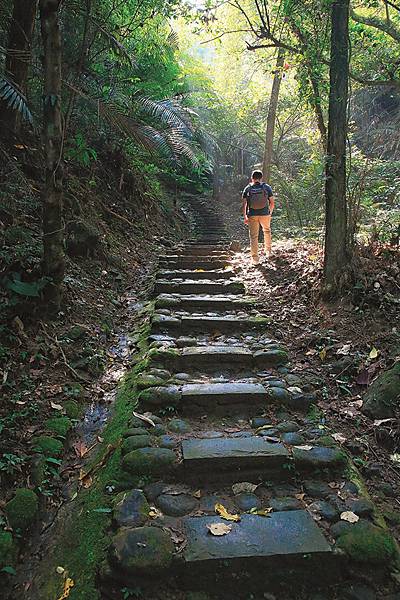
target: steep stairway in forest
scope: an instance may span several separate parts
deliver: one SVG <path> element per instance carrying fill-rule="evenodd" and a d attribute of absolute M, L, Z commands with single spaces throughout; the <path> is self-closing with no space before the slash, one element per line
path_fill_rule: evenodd
<path fill-rule="evenodd" d="M 233 247 L 218 217 L 199 201 L 195 237 L 162 257 L 155 287 L 155 310 L 152 317 L 146 368 L 138 377 L 140 412 L 150 411 L 152 424 L 134 416 L 122 445 L 122 468 L 127 477 L 145 476 L 143 491 L 127 486 L 114 508 L 114 522 L 117 528 L 110 547 L 108 563 L 102 574 L 103 597 L 114 598 L 115 585 L 142 586 L 152 591 L 143 592 L 144 598 L 159 598 L 152 585 L 179 590 L 204 590 L 214 598 L 275 598 L 311 598 L 312 589 L 337 584 L 345 574 L 347 559 L 340 549 L 351 528 L 365 527 L 363 535 L 378 530 L 373 504 L 363 494 L 348 459 L 310 408 L 315 400 L 317 382 L 302 380 L 290 367 L 288 350 L 276 339 L 266 311 L 247 295 L 232 266 Z M 356 515 L 357 525 L 341 518 L 346 511 Z M 191 598 L 190 594 L 164 597 Z"/>

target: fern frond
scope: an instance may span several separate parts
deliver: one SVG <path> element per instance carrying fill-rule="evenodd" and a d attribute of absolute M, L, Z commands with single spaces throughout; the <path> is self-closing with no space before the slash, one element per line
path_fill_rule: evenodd
<path fill-rule="evenodd" d="M 27 103 L 26 98 L 17 85 L 12 82 L 3 75 L 0 75 L 0 99 L 7 103 L 7 106 L 13 110 L 17 110 L 21 114 L 23 118 L 31 124 L 33 123 L 33 118 Z"/>
<path fill-rule="evenodd" d="M 155 100 L 137 93 L 133 97 L 133 102 L 148 116 L 154 118 L 171 127 L 187 129 L 189 135 L 193 133 L 193 125 L 189 117 L 189 112 L 173 99 Z"/>

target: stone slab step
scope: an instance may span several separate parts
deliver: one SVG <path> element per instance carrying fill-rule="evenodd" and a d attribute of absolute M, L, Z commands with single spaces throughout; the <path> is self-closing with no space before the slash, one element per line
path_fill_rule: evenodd
<path fill-rule="evenodd" d="M 183 348 L 179 359 L 180 368 L 184 371 L 194 368 L 199 369 L 210 367 L 217 370 L 220 366 L 229 367 L 243 368 L 252 366 L 254 360 L 252 351 L 247 348 L 238 346 L 216 346 L 203 346 Z"/>
<path fill-rule="evenodd" d="M 230 479 L 238 480 L 238 477 L 248 476 L 252 471 L 258 477 L 263 473 L 271 474 L 281 470 L 284 464 L 288 461 L 289 455 L 288 451 L 283 444 L 267 442 L 263 437 L 253 436 L 245 438 L 191 439 L 182 441 L 182 452 L 185 477 L 189 479 L 205 476 L 209 478 L 218 478 L 224 475 L 228 475 Z"/>
<path fill-rule="evenodd" d="M 174 253 L 176 254 L 164 254 L 160 260 L 164 262 L 179 262 L 186 263 L 192 265 L 196 263 L 199 259 L 199 257 L 194 255 L 179 253 L 180 254 Z M 230 261 L 231 257 L 230 253 L 224 252 L 217 252 L 219 253 L 212 254 L 202 255 L 200 259 L 202 262 L 225 261 Z"/>
<path fill-rule="evenodd" d="M 187 384 L 182 387 L 181 404 L 183 411 L 189 413 L 197 408 L 206 408 L 211 412 L 218 412 L 218 408 L 222 408 L 226 410 L 227 405 L 232 410 L 236 406 L 242 407 L 243 405 L 250 406 L 265 404 L 267 400 L 267 391 L 261 384 L 255 383 L 239 383 L 232 382 L 228 383 L 192 384 Z"/>
<path fill-rule="evenodd" d="M 191 332 L 203 333 L 222 332 L 220 333 L 255 331 L 261 329 L 265 331 L 269 323 L 269 319 L 259 317 L 243 319 L 243 318 L 226 316 L 210 317 L 206 316 L 202 317 L 198 317 L 186 316 L 180 317 L 161 315 L 154 315 L 151 329 L 153 333 L 164 331 L 169 332 L 177 332 L 184 334 Z"/>
<path fill-rule="evenodd" d="M 192 257 L 205 256 L 214 257 L 222 255 L 230 255 L 229 248 L 227 245 L 223 246 L 211 245 L 193 245 L 191 246 L 183 246 L 180 248 L 166 252 L 164 256 L 176 256 L 178 251 L 179 256 Z"/>
<path fill-rule="evenodd" d="M 156 300 L 156 308 L 174 308 L 178 307 L 183 310 L 199 309 L 206 312 L 211 311 L 230 311 L 242 308 L 250 308 L 255 306 L 254 300 L 241 296 L 203 295 L 174 295 L 160 294 Z"/>
<path fill-rule="evenodd" d="M 229 260 L 202 260 L 196 259 L 196 262 L 191 261 L 173 260 L 174 261 L 168 260 L 160 259 L 159 266 L 161 270 L 201 269 L 205 271 L 213 271 L 219 269 L 223 269 L 229 266 Z"/>
<path fill-rule="evenodd" d="M 227 535 L 221 536 L 210 535 L 207 526 L 213 523 L 228 523 L 218 517 L 207 516 L 186 518 L 184 522 L 187 543 L 183 554 L 185 562 L 193 568 L 199 563 L 213 563 L 224 562 L 229 572 L 230 562 L 239 560 L 243 570 L 256 559 L 262 558 L 265 568 L 274 558 L 295 557 L 301 559 L 306 555 L 316 555 L 320 558 L 327 557 L 332 554 L 332 549 L 319 528 L 307 511 L 298 510 L 294 511 L 272 513 L 268 518 L 248 514 L 242 515 L 240 522 L 230 523 L 232 529 Z"/>
<path fill-rule="evenodd" d="M 156 281 L 154 291 L 155 294 L 167 293 L 190 294 L 242 294 L 246 291 L 243 283 L 234 281 L 217 281 L 213 282 L 202 281 L 198 282 L 189 280 L 184 282 L 163 280 L 160 279 Z"/>
<path fill-rule="evenodd" d="M 221 270 L 203 271 L 189 270 L 181 269 L 183 270 L 165 271 L 161 271 L 158 273 L 158 277 L 163 280 L 168 280 L 179 279 L 186 280 L 184 279 L 193 280 L 228 280 L 234 276 L 233 270 L 227 269 Z"/>

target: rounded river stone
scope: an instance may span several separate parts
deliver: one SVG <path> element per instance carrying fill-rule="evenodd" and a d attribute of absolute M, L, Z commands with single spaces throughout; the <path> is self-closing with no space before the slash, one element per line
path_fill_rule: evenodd
<path fill-rule="evenodd" d="M 159 442 L 159 446 L 163 448 L 174 449 L 177 444 L 177 442 L 172 436 L 168 435 L 163 435 L 158 438 Z"/>
<path fill-rule="evenodd" d="M 157 497 L 156 502 L 161 511 L 165 514 L 172 516 L 178 517 L 186 515 L 193 511 L 197 506 L 197 501 L 194 497 L 184 494 L 174 495 L 166 494 L 162 494 Z"/>
<path fill-rule="evenodd" d="M 280 432 L 285 433 L 297 432 L 299 429 L 299 427 L 297 423 L 293 421 L 286 421 L 277 425 L 277 428 Z"/>
<path fill-rule="evenodd" d="M 305 444 L 305 438 L 300 434 L 296 432 L 287 432 L 289 433 L 284 433 L 281 437 L 282 441 L 287 444 L 294 445 L 301 445 Z"/>
<path fill-rule="evenodd" d="M 142 448 L 149 447 L 151 443 L 151 439 L 149 435 L 136 435 L 134 436 L 128 437 L 124 440 L 121 449 L 122 456 L 137 449 Z"/>
<path fill-rule="evenodd" d="M 260 508 L 261 504 L 260 500 L 256 495 L 252 493 L 243 492 L 237 495 L 236 495 L 234 499 L 236 503 L 240 510 L 244 511 L 248 511 L 254 508 Z"/>
<path fill-rule="evenodd" d="M 128 526 L 136 527 L 144 525 L 147 521 L 150 508 L 144 494 L 141 490 L 133 490 L 130 492 L 123 492 L 117 496 L 114 508 L 113 515 L 114 520 L 119 527 Z"/>
<path fill-rule="evenodd" d="M 271 507 L 272 507 L 274 511 L 285 511 L 298 510 L 303 508 L 301 502 L 297 499 L 293 497 L 283 497 L 271 499 L 269 503 Z"/>
<path fill-rule="evenodd" d="M 122 465 L 125 470 L 134 475 L 147 475 L 151 476 L 156 475 L 162 475 L 166 471 L 171 469 L 175 462 L 176 458 L 175 454 L 172 450 L 164 448 L 143 448 L 127 453 L 122 460 Z"/>
<path fill-rule="evenodd" d="M 181 419 L 175 418 L 177 419 L 173 419 L 169 422 L 168 427 L 169 431 L 176 433 L 181 434 L 187 433 L 191 431 L 191 426 L 185 421 Z"/>
<path fill-rule="evenodd" d="M 135 528 L 121 528 L 113 538 L 109 551 L 110 563 L 128 575 L 142 575 L 154 576 L 155 573 L 166 570 L 170 567 L 173 558 L 174 550 L 174 545 L 169 535 L 159 528 L 146 526 Z"/>

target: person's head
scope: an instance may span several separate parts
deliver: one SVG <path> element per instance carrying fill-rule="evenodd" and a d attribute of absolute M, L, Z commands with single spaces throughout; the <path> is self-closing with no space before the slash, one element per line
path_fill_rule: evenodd
<path fill-rule="evenodd" d="M 262 171 L 258 170 L 255 170 L 252 172 L 251 179 L 254 182 L 259 182 L 262 180 L 263 176 L 263 175 Z"/>

